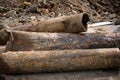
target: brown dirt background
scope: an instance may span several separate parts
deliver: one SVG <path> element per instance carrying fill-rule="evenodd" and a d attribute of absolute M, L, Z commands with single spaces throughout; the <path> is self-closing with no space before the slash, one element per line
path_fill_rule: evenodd
<path fill-rule="evenodd" d="M 83 13 L 88 13 L 90 17 L 90 23 L 96 22 L 107 21 L 113 21 L 113 22 L 119 19 L 120 19 L 120 0 L 1 0 L 0 3 L 0 28 L 5 27 L 15 27 L 19 25 L 25 25 L 23 24 L 34 22 L 43 20 L 55 17 L 67 15 L 70 15 L 85 12 Z"/>

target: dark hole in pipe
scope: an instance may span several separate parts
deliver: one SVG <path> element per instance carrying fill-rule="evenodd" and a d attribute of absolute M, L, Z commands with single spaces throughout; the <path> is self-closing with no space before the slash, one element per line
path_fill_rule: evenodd
<path fill-rule="evenodd" d="M 87 22 L 90 20 L 88 14 L 83 14 L 82 23 L 85 27 L 87 30 Z"/>

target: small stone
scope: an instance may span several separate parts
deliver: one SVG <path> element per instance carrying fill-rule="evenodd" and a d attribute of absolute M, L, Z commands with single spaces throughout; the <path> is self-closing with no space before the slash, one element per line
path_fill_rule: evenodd
<path fill-rule="evenodd" d="M 6 7 L 7 8 L 0 6 L 0 13 L 3 13 L 8 11 L 10 10 Z"/>
<path fill-rule="evenodd" d="M 116 14 L 111 14 L 110 13 L 109 18 L 115 18 L 116 16 Z"/>
<path fill-rule="evenodd" d="M 31 3 L 34 4 L 38 2 L 38 0 L 30 0 Z"/>
<path fill-rule="evenodd" d="M 0 13 L 0 17 L 4 16 L 2 15 L 4 14 Z"/>
<path fill-rule="evenodd" d="M 36 18 L 36 16 L 31 16 L 31 18 L 30 16 L 31 20 L 35 20 Z"/>
<path fill-rule="evenodd" d="M 55 17 L 55 12 L 50 12 L 49 15 L 51 17 Z"/>
<path fill-rule="evenodd" d="M 6 24 L 0 24 L 0 30 L 9 28 L 10 27 Z"/>
<path fill-rule="evenodd" d="M 44 0 L 38 0 L 38 2 L 42 2 Z"/>
<path fill-rule="evenodd" d="M 115 21 L 115 25 L 120 25 L 120 19 L 118 19 Z"/>
<path fill-rule="evenodd" d="M 0 0 L 0 3 L 7 1 L 5 0 Z"/>
<path fill-rule="evenodd" d="M 58 17 L 62 16 L 61 12 L 60 14 L 59 12 Z"/>
<path fill-rule="evenodd" d="M 34 13 L 38 13 L 38 9 L 37 11 L 38 6 L 34 5 L 32 7 L 31 5 L 28 9 L 29 12 Z"/>
<path fill-rule="evenodd" d="M 5 28 L 4 25 L 0 24 L 0 30 L 1 30 Z"/>
<path fill-rule="evenodd" d="M 77 11 L 73 10 L 71 11 L 75 14 L 77 14 Z"/>
<path fill-rule="evenodd" d="M 38 11 L 39 12 L 44 15 L 49 13 L 49 10 L 47 9 L 42 8 L 38 9 Z"/>
<path fill-rule="evenodd" d="M 3 15 L 8 18 L 11 17 L 16 17 L 16 11 L 14 10 L 10 10 L 12 11 L 9 11 L 5 14 Z"/>

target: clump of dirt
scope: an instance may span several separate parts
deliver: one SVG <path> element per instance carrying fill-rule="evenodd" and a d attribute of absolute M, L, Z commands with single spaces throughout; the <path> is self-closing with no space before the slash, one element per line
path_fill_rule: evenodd
<path fill-rule="evenodd" d="M 120 7 L 119 9 L 120 4 L 120 0 L 1 0 L 0 3 L 0 26 L 8 27 L 14 27 L 19 25 L 23 25 L 29 23 L 37 21 L 42 21 L 40 20 L 48 19 L 52 17 L 56 17 L 66 15 L 70 15 L 79 13 L 83 13 L 84 12 L 89 14 L 91 21 L 90 19 L 91 24 L 92 22 L 109 21 L 114 21 L 120 18 Z"/>
<path fill-rule="evenodd" d="M 108 11 L 106 12 L 114 13 L 118 15 L 120 15 L 120 7 L 119 9 L 120 4 L 120 0 L 87 0 L 91 3 L 90 4 L 94 6 L 96 11 L 100 13 L 103 12 Z"/>

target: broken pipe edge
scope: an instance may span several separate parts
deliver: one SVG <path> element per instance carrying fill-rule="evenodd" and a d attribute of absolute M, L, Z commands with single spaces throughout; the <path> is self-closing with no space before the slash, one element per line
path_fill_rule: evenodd
<path fill-rule="evenodd" d="M 13 48 L 12 47 L 12 41 L 14 40 L 13 33 L 12 32 L 16 30 L 6 30 L 9 34 L 9 39 L 6 44 L 5 52 L 9 51 L 7 49 Z"/>
<path fill-rule="evenodd" d="M 0 45 L 6 45 L 7 41 L 9 41 L 10 37 L 10 33 L 5 29 L 4 30 L 0 30 Z"/>
<path fill-rule="evenodd" d="M 84 13 L 83 12 L 82 21 L 81 19 L 83 27 L 82 27 L 86 32 L 87 30 L 88 25 L 87 24 L 90 19 L 89 18 L 88 14 Z"/>
<path fill-rule="evenodd" d="M 79 14 L 72 15 L 70 16 L 66 16 L 64 21 L 63 19 L 63 21 L 65 26 L 69 28 L 65 29 L 66 30 L 62 32 L 75 33 L 82 32 L 86 32 L 88 28 L 88 24 L 87 24 L 90 19 L 89 20 L 89 15 L 86 13 L 81 13 Z M 61 16 L 61 18 L 62 18 L 62 17 Z M 64 18 L 64 17 L 63 16 L 63 18 Z M 60 18 L 59 17 L 59 19 L 60 19 Z"/>

